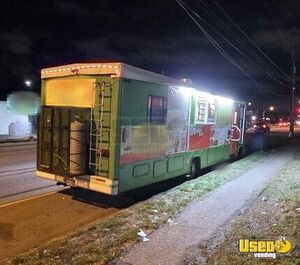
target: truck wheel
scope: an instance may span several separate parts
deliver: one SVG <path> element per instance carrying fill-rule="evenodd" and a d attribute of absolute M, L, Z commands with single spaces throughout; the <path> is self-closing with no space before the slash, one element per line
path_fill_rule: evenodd
<path fill-rule="evenodd" d="M 243 147 L 241 147 L 238 152 L 237 159 L 240 159 L 244 157 L 244 151 Z"/>
<path fill-rule="evenodd" d="M 200 174 L 200 160 L 196 158 L 194 158 L 191 163 L 190 170 L 190 174 L 191 178 L 195 178 L 199 176 Z"/>

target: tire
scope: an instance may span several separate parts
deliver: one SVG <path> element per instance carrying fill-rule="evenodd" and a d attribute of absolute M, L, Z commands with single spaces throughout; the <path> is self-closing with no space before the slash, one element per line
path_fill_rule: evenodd
<path fill-rule="evenodd" d="M 199 159 L 194 158 L 191 163 L 190 168 L 190 174 L 191 178 L 195 178 L 199 176 L 200 174 L 200 166 Z"/>
<path fill-rule="evenodd" d="M 243 147 L 240 147 L 238 152 L 237 159 L 240 159 L 244 157 L 245 156 Z"/>

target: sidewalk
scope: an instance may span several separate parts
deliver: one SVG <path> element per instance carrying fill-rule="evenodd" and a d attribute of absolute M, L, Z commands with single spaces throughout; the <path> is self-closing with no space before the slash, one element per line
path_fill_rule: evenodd
<path fill-rule="evenodd" d="M 219 228 L 224 226 L 231 221 L 235 214 L 244 207 L 247 203 L 255 198 L 259 195 L 270 180 L 279 173 L 280 169 L 288 163 L 293 158 L 294 150 L 291 145 L 282 149 L 281 153 L 278 152 L 269 156 L 269 157 L 252 169 L 203 198 L 194 201 L 186 208 L 173 220 L 172 224 L 168 224 L 152 233 L 149 237 L 150 241 L 146 242 L 141 242 L 136 245 L 126 254 L 121 258 L 115 261 L 114 264 L 129 264 L 140 265 L 138 264 L 157 265 L 182 264 L 185 252 L 198 245 L 202 242 L 210 239 L 218 232 Z"/>

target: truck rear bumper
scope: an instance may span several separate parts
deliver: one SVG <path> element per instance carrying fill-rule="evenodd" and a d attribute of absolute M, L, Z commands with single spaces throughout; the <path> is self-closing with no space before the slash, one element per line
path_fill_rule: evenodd
<path fill-rule="evenodd" d="M 70 177 L 66 176 L 62 176 L 37 170 L 35 174 L 39 177 L 56 181 L 57 183 L 61 183 L 72 187 L 78 187 L 95 191 L 111 195 L 117 195 L 118 193 L 118 181 L 116 180 L 112 180 L 104 177 L 91 175 L 86 175 Z"/>

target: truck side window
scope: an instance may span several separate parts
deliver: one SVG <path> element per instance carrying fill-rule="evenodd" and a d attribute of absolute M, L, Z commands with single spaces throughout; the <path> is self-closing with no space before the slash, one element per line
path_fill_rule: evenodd
<path fill-rule="evenodd" d="M 158 124 L 166 124 L 167 112 L 167 100 L 165 97 L 157 96 L 148 96 L 148 122 Z"/>

